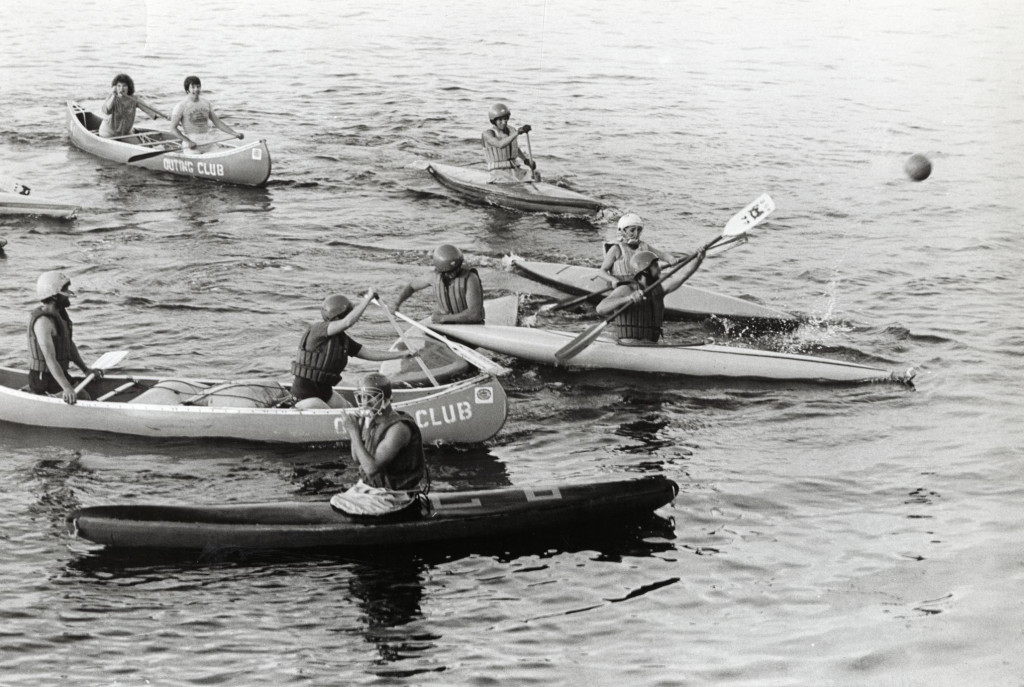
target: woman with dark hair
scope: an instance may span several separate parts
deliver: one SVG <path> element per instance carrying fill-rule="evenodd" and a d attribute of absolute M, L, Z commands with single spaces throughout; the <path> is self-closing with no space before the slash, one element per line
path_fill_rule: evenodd
<path fill-rule="evenodd" d="M 104 102 L 101 108 L 102 113 L 107 116 L 103 121 L 99 129 L 99 136 L 106 138 L 125 137 L 132 133 L 135 120 L 136 108 L 141 109 L 154 118 L 170 119 L 169 117 L 151 106 L 140 97 L 135 95 L 135 88 L 134 83 L 130 76 L 122 73 L 115 76 L 111 83 L 111 93 Z"/>

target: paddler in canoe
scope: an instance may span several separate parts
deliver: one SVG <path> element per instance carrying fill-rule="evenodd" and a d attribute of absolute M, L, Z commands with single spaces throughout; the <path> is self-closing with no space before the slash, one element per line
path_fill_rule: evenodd
<path fill-rule="evenodd" d="M 519 148 L 517 140 L 520 135 L 526 135 L 529 148 L 529 139 L 530 125 L 523 125 L 514 130 L 509 128 L 508 124 L 511 114 L 509 109 L 504 103 L 497 103 L 491 107 L 488 117 L 493 126 L 482 133 L 482 142 L 488 169 L 491 175 L 489 183 L 519 183 L 539 180 L 536 170 L 536 163 Z M 519 158 L 531 169 L 528 171 L 519 165 Z"/>
<path fill-rule="evenodd" d="M 158 118 L 169 119 L 171 118 L 150 105 L 140 96 L 135 95 L 135 84 L 129 75 L 121 73 L 116 75 L 111 82 L 111 92 L 101 107 L 101 112 L 106 116 L 99 127 L 98 134 L 104 138 L 124 139 L 132 136 L 137 109 L 141 109 L 155 119 Z"/>
<path fill-rule="evenodd" d="M 391 515 L 414 505 L 429 489 L 429 478 L 420 430 L 413 417 L 391 407 L 392 383 L 388 377 L 379 373 L 369 373 L 360 380 L 356 397 L 362 421 L 350 414 L 345 416 L 345 426 L 351 442 L 351 454 L 359 468 L 361 477 L 358 483 L 346 491 L 335 495 L 331 500 L 332 506 L 348 514 L 375 516 Z"/>
<path fill-rule="evenodd" d="M 37 395 L 60 394 L 65 403 L 73 406 L 79 398 L 91 401 L 91 396 L 83 390 L 76 389 L 75 385 L 83 380 L 70 378 L 69 366 L 72 361 L 88 376 L 102 377 L 102 370 L 89 368 L 82 358 L 72 337 L 73 324 L 67 312 L 70 302 L 70 297 L 76 295 L 70 290 L 71 280 L 60 271 L 48 271 L 39 276 L 36 289 L 41 304 L 31 312 L 28 325 L 29 369 L 29 389 Z"/>
<path fill-rule="evenodd" d="M 661 269 L 657 255 L 650 251 L 640 251 L 633 255 L 630 261 L 630 268 L 634 274 L 633 279 L 621 283 L 596 306 L 599 316 L 607 317 L 622 308 L 615 320 L 617 342 L 621 344 L 645 344 L 656 343 L 661 339 L 664 314 L 664 297 L 679 288 L 699 267 L 706 255 L 703 247 L 697 253 L 688 270 L 680 270 L 660 283 Z M 645 295 L 645 290 L 654 285 Z"/>
<path fill-rule="evenodd" d="M 201 97 L 202 85 L 199 77 L 192 75 L 184 79 L 184 89 L 187 95 L 173 110 L 169 130 L 180 137 L 185 148 L 196 149 L 217 141 L 213 128 L 218 129 L 238 139 L 244 139 L 244 134 L 236 132 L 219 118 L 212 105 Z"/>
<path fill-rule="evenodd" d="M 322 321 L 308 326 L 301 339 L 291 369 L 294 376 L 291 392 L 296 408 L 304 409 L 319 408 L 342 408 L 350 405 L 333 387 L 341 381 L 342 373 L 347 366 L 349 356 L 374 361 L 382 361 L 410 357 L 414 354 L 408 350 L 394 351 L 369 348 L 348 336 L 346 331 L 357 322 L 371 301 L 378 296 L 371 288 L 362 301 L 354 307 L 346 296 L 338 294 L 328 295 L 322 303 L 321 312 Z"/>
<path fill-rule="evenodd" d="M 607 245 L 599 275 L 613 285 L 633 278 L 634 273 L 630 265 L 632 257 L 640 251 L 647 251 L 653 253 L 663 263 L 670 264 L 675 262 L 675 257 L 670 253 L 659 249 L 640 239 L 644 227 L 642 218 L 634 213 L 627 213 L 620 218 L 617 225 L 617 240 L 613 243 Z"/>
<path fill-rule="evenodd" d="M 432 256 L 434 268 L 433 274 L 415 278 L 403 287 L 393 305 L 392 310 L 397 312 L 405 301 L 417 291 L 433 286 L 436 299 L 436 309 L 431 317 L 431 321 L 438 324 L 484 324 L 483 287 L 476 269 L 465 264 L 463 252 L 453 245 L 445 244 L 436 248 Z"/>

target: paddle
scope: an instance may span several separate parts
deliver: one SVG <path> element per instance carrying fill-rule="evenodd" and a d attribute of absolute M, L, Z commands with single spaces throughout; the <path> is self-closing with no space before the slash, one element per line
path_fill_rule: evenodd
<path fill-rule="evenodd" d="M 528 130 L 525 134 L 527 145 L 528 153 L 531 163 L 533 163 L 534 167 L 532 171 L 532 175 L 533 181 L 537 182 L 541 182 L 541 176 L 539 172 L 535 169 L 536 162 L 533 155 L 530 140 L 529 133 Z"/>
<path fill-rule="evenodd" d="M 396 310 L 395 315 L 420 330 L 443 343 L 454 353 L 479 369 L 495 376 L 504 376 L 512 371 L 502 366 L 476 351 L 462 344 L 452 341 Z"/>
<path fill-rule="evenodd" d="M 774 203 L 768 194 L 763 194 L 729 221 L 721 235 L 710 241 L 689 257 L 677 263 L 657 280 L 642 291 L 645 296 L 653 289 L 696 258 L 702 252 L 708 250 L 725 239 L 742 235 L 765 220 L 775 208 Z M 556 361 L 562 363 L 576 356 L 591 344 L 599 336 L 603 329 L 633 304 L 626 303 L 600 322 L 594 325 L 554 353 Z"/>
<path fill-rule="evenodd" d="M 93 379 L 96 375 L 96 370 L 103 371 L 115 367 L 128 355 L 129 351 L 111 351 L 104 354 L 98 359 L 95 362 L 91 368 L 94 371 L 89 374 L 76 386 L 74 390 L 76 394 L 80 393 Z"/>
<path fill-rule="evenodd" d="M 179 143 L 178 147 L 144 153 L 132 156 L 128 158 L 127 163 L 132 163 L 141 161 L 168 153 L 175 152 L 181 152 L 183 149 Z M 200 144 L 198 147 L 204 147 L 213 145 L 236 139 L 237 136 L 230 137 Z"/>
<path fill-rule="evenodd" d="M 373 300 L 378 306 L 384 310 L 388 318 L 398 334 L 399 338 L 409 351 L 413 353 L 414 358 L 433 386 L 441 386 L 422 358 L 412 347 L 405 337 L 405 333 L 398 324 L 392 312 L 378 297 Z"/>

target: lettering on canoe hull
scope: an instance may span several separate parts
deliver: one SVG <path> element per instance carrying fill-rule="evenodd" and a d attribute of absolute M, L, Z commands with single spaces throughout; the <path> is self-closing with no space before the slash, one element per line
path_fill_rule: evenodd
<path fill-rule="evenodd" d="M 473 404 L 468 401 L 458 401 L 417 410 L 413 413 L 413 417 L 421 429 L 451 425 L 469 421 L 473 418 Z M 477 389 L 476 402 L 482 404 L 492 404 L 494 400 L 493 390 L 489 388 Z M 334 431 L 339 434 L 346 434 L 344 418 L 334 418 Z"/>
<path fill-rule="evenodd" d="M 163 162 L 163 168 L 167 171 L 175 173 L 181 173 L 209 177 L 223 177 L 225 173 L 224 165 L 203 160 L 190 160 L 178 158 L 164 157 Z"/>

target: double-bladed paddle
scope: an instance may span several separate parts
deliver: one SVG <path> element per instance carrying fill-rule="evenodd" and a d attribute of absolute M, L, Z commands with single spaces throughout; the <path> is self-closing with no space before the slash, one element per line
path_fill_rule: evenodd
<path fill-rule="evenodd" d="M 96 371 L 103 371 L 117 366 L 128 355 L 129 351 L 111 351 L 104 354 L 94 362 L 90 369 L 93 370 L 75 388 L 75 394 L 80 393 L 93 379 L 96 375 Z"/>
<path fill-rule="evenodd" d="M 512 371 L 508 368 L 502 366 L 478 352 L 462 344 L 453 341 L 408 317 L 399 311 L 395 311 L 395 315 L 420 330 L 443 343 L 454 353 L 482 371 L 495 376 L 504 376 Z"/>
<path fill-rule="evenodd" d="M 139 154 L 132 156 L 127 159 L 127 163 L 132 163 L 142 161 L 151 158 L 169 153 L 178 152 L 182 152 L 183 147 L 179 144 L 177 147 Z M 236 136 L 226 138 L 200 144 L 198 147 L 203 147 L 217 144 L 236 139 Z"/>
<path fill-rule="evenodd" d="M 645 296 L 657 286 L 694 260 L 696 256 L 733 237 L 740 236 L 764 221 L 775 208 L 774 202 L 768 194 L 763 194 L 728 222 L 721 235 L 710 241 L 687 258 L 676 263 L 657 280 L 642 291 Z M 556 361 L 562 363 L 576 356 L 596 340 L 606 326 L 633 304 L 627 303 L 616 310 L 600 322 L 594 325 L 554 353 Z"/>
<path fill-rule="evenodd" d="M 384 310 L 402 342 L 411 353 L 418 364 L 433 386 L 439 386 L 439 382 L 432 373 L 426 363 L 405 338 L 405 333 L 399 326 L 391 309 L 378 298 L 374 298 L 374 302 Z"/>

